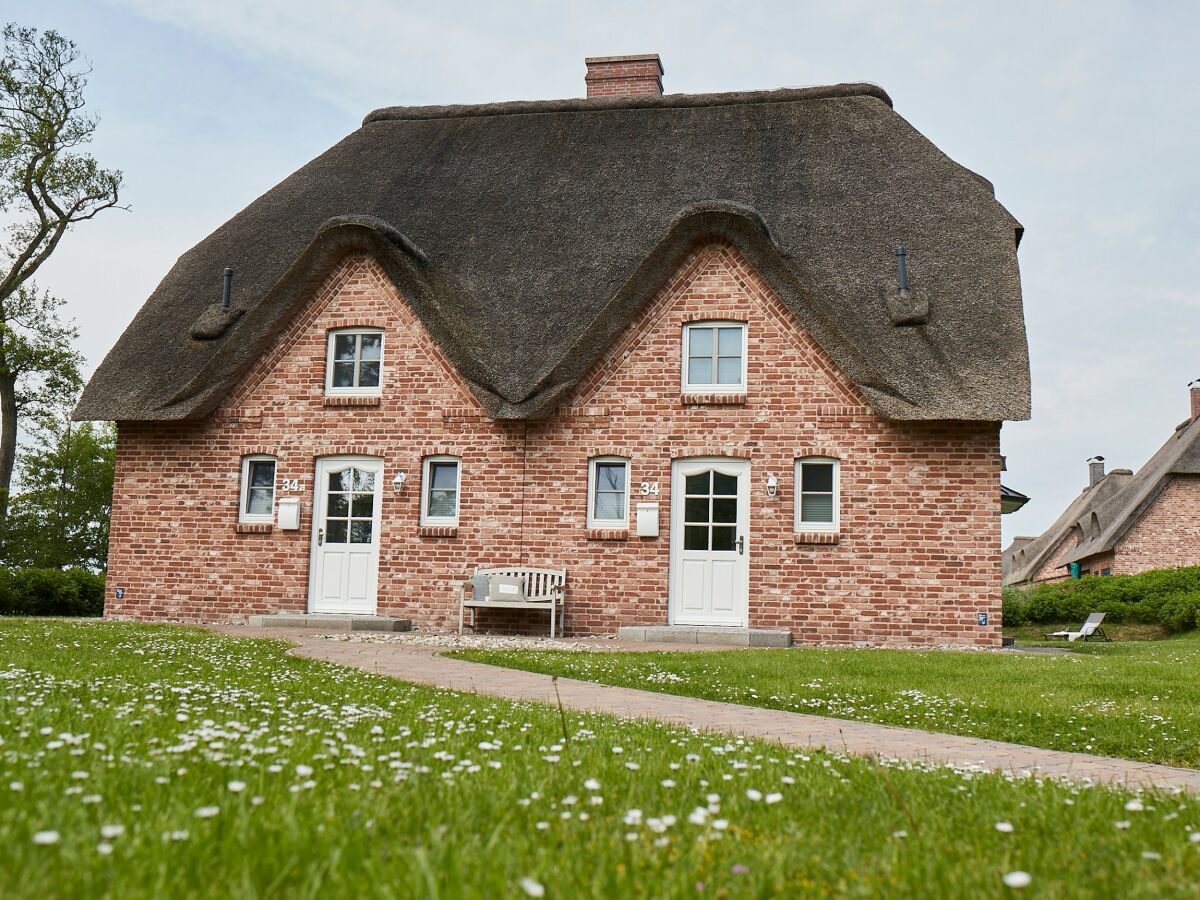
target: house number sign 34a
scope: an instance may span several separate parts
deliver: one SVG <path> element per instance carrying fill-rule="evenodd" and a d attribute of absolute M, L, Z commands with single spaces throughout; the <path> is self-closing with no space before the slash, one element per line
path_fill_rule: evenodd
<path fill-rule="evenodd" d="M 281 490 L 286 493 L 295 492 L 304 492 L 304 487 L 298 479 L 285 479 L 282 480 Z"/>
<path fill-rule="evenodd" d="M 640 485 L 640 492 L 642 496 L 659 496 L 659 486 L 657 483 L 647 482 L 642 482 Z"/>

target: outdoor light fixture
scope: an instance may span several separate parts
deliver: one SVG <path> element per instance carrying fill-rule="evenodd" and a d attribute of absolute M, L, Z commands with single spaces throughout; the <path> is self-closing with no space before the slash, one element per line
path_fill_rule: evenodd
<path fill-rule="evenodd" d="M 396 472 L 396 474 L 393 479 L 393 487 L 395 491 L 401 491 L 405 484 L 407 479 L 407 473 L 402 470 Z"/>
<path fill-rule="evenodd" d="M 768 497 L 772 498 L 776 496 L 778 488 L 778 479 L 774 474 L 770 474 L 767 478 L 766 485 Z"/>

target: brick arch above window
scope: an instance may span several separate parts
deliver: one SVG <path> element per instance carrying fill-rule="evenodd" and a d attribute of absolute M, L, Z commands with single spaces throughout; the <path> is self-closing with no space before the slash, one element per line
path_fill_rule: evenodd
<path fill-rule="evenodd" d="M 748 324 L 748 316 L 744 308 L 733 309 L 728 307 L 716 306 L 700 311 L 688 313 L 682 317 L 681 322 L 685 324 L 708 322 L 725 322 L 744 325 Z"/>
<path fill-rule="evenodd" d="M 817 444 L 804 447 L 798 447 L 793 450 L 793 457 L 796 459 L 801 459 L 809 457 L 823 457 L 840 461 L 844 461 L 845 456 L 842 450 L 835 445 L 827 444 Z"/>
<path fill-rule="evenodd" d="M 279 456 L 279 448 L 273 445 L 251 445 L 242 448 L 238 452 L 238 456 L 241 457 L 256 455 L 260 455 Z"/>
<path fill-rule="evenodd" d="M 331 331 L 349 329 L 357 329 L 386 331 L 389 323 L 381 318 L 343 317 L 329 320 L 325 324 L 325 331 Z"/>
<path fill-rule="evenodd" d="M 330 456 L 361 456 L 383 458 L 387 456 L 386 452 L 380 448 L 367 445 L 312 445 L 306 448 L 302 448 L 302 452 L 310 453 L 315 458 Z"/>
<path fill-rule="evenodd" d="M 726 457 L 750 460 L 754 456 L 751 449 L 742 447 L 720 446 L 705 444 L 694 444 L 685 446 L 677 446 L 669 448 L 669 454 L 672 459 L 680 459 L 694 457 Z"/>
<path fill-rule="evenodd" d="M 593 445 L 587 448 L 586 454 L 589 459 L 597 457 L 619 457 L 631 460 L 634 454 L 630 447 L 617 445 Z"/>

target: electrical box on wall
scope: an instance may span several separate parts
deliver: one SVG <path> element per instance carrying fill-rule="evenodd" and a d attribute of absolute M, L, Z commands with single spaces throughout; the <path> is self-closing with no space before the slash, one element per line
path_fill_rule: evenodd
<path fill-rule="evenodd" d="M 278 501 L 277 522 L 279 529 L 293 531 L 300 529 L 300 498 L 283 498 Z"/>
<path fill-rule="evenodd" d="M 636 536 L 641 537 L 657 537 L 659 533 L 659 502 L 638 502 L 636 508 Z"/>

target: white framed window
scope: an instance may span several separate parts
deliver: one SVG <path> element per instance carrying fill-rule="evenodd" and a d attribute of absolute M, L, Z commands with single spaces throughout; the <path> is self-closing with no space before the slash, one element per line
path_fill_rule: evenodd
<path fill-rule="evenodd" d="M 819 531 L 836 532 L 839 526 L 840 486 L 839 462 L 835 459 L 822 457 L 809 457 L 796 460 L 795 467 L 796 496 L 795 501 L 795 530 L 806 532 Z"/>
<path fill-rule="evenodd" d="M 683 329 L 682 376 L 682 388 L 684 393 L 696 392 L 707 393 L 743 393 L 746 389 L 746 324 L 738 322 L 704 322 L 687 324 Z"/>
<path fill-rule="evenodd" d="M 447 456 L 433 456 L 424 458 L 422 472 L 421 523 L 428 525 L 458 525 L 459 513 L 459 489 L 461 462 L 457 457 Z"/>
<path fill-rule="evenodd" d="M 383 342 L 383 331 L 376 329 L 340 329 L 329 332 L 327 350 L 326 393 L 330 395 L 359 396 L 375 396 L 381 393 Z"/>
<path fill-rule="evenodd" d="M 239 520 L 243 522 L 260 523 L 270 523 L 274 521 L 276 470 L 276 458 L 266 455 L 243 456 L 239 505 Z"/>
<path fill-rule="evenodd" d="M 629 478 L 629 460 L 621 457 L 597 457 L 589 460 L 589 480 L 587 528 L 628 528 Z"/>

